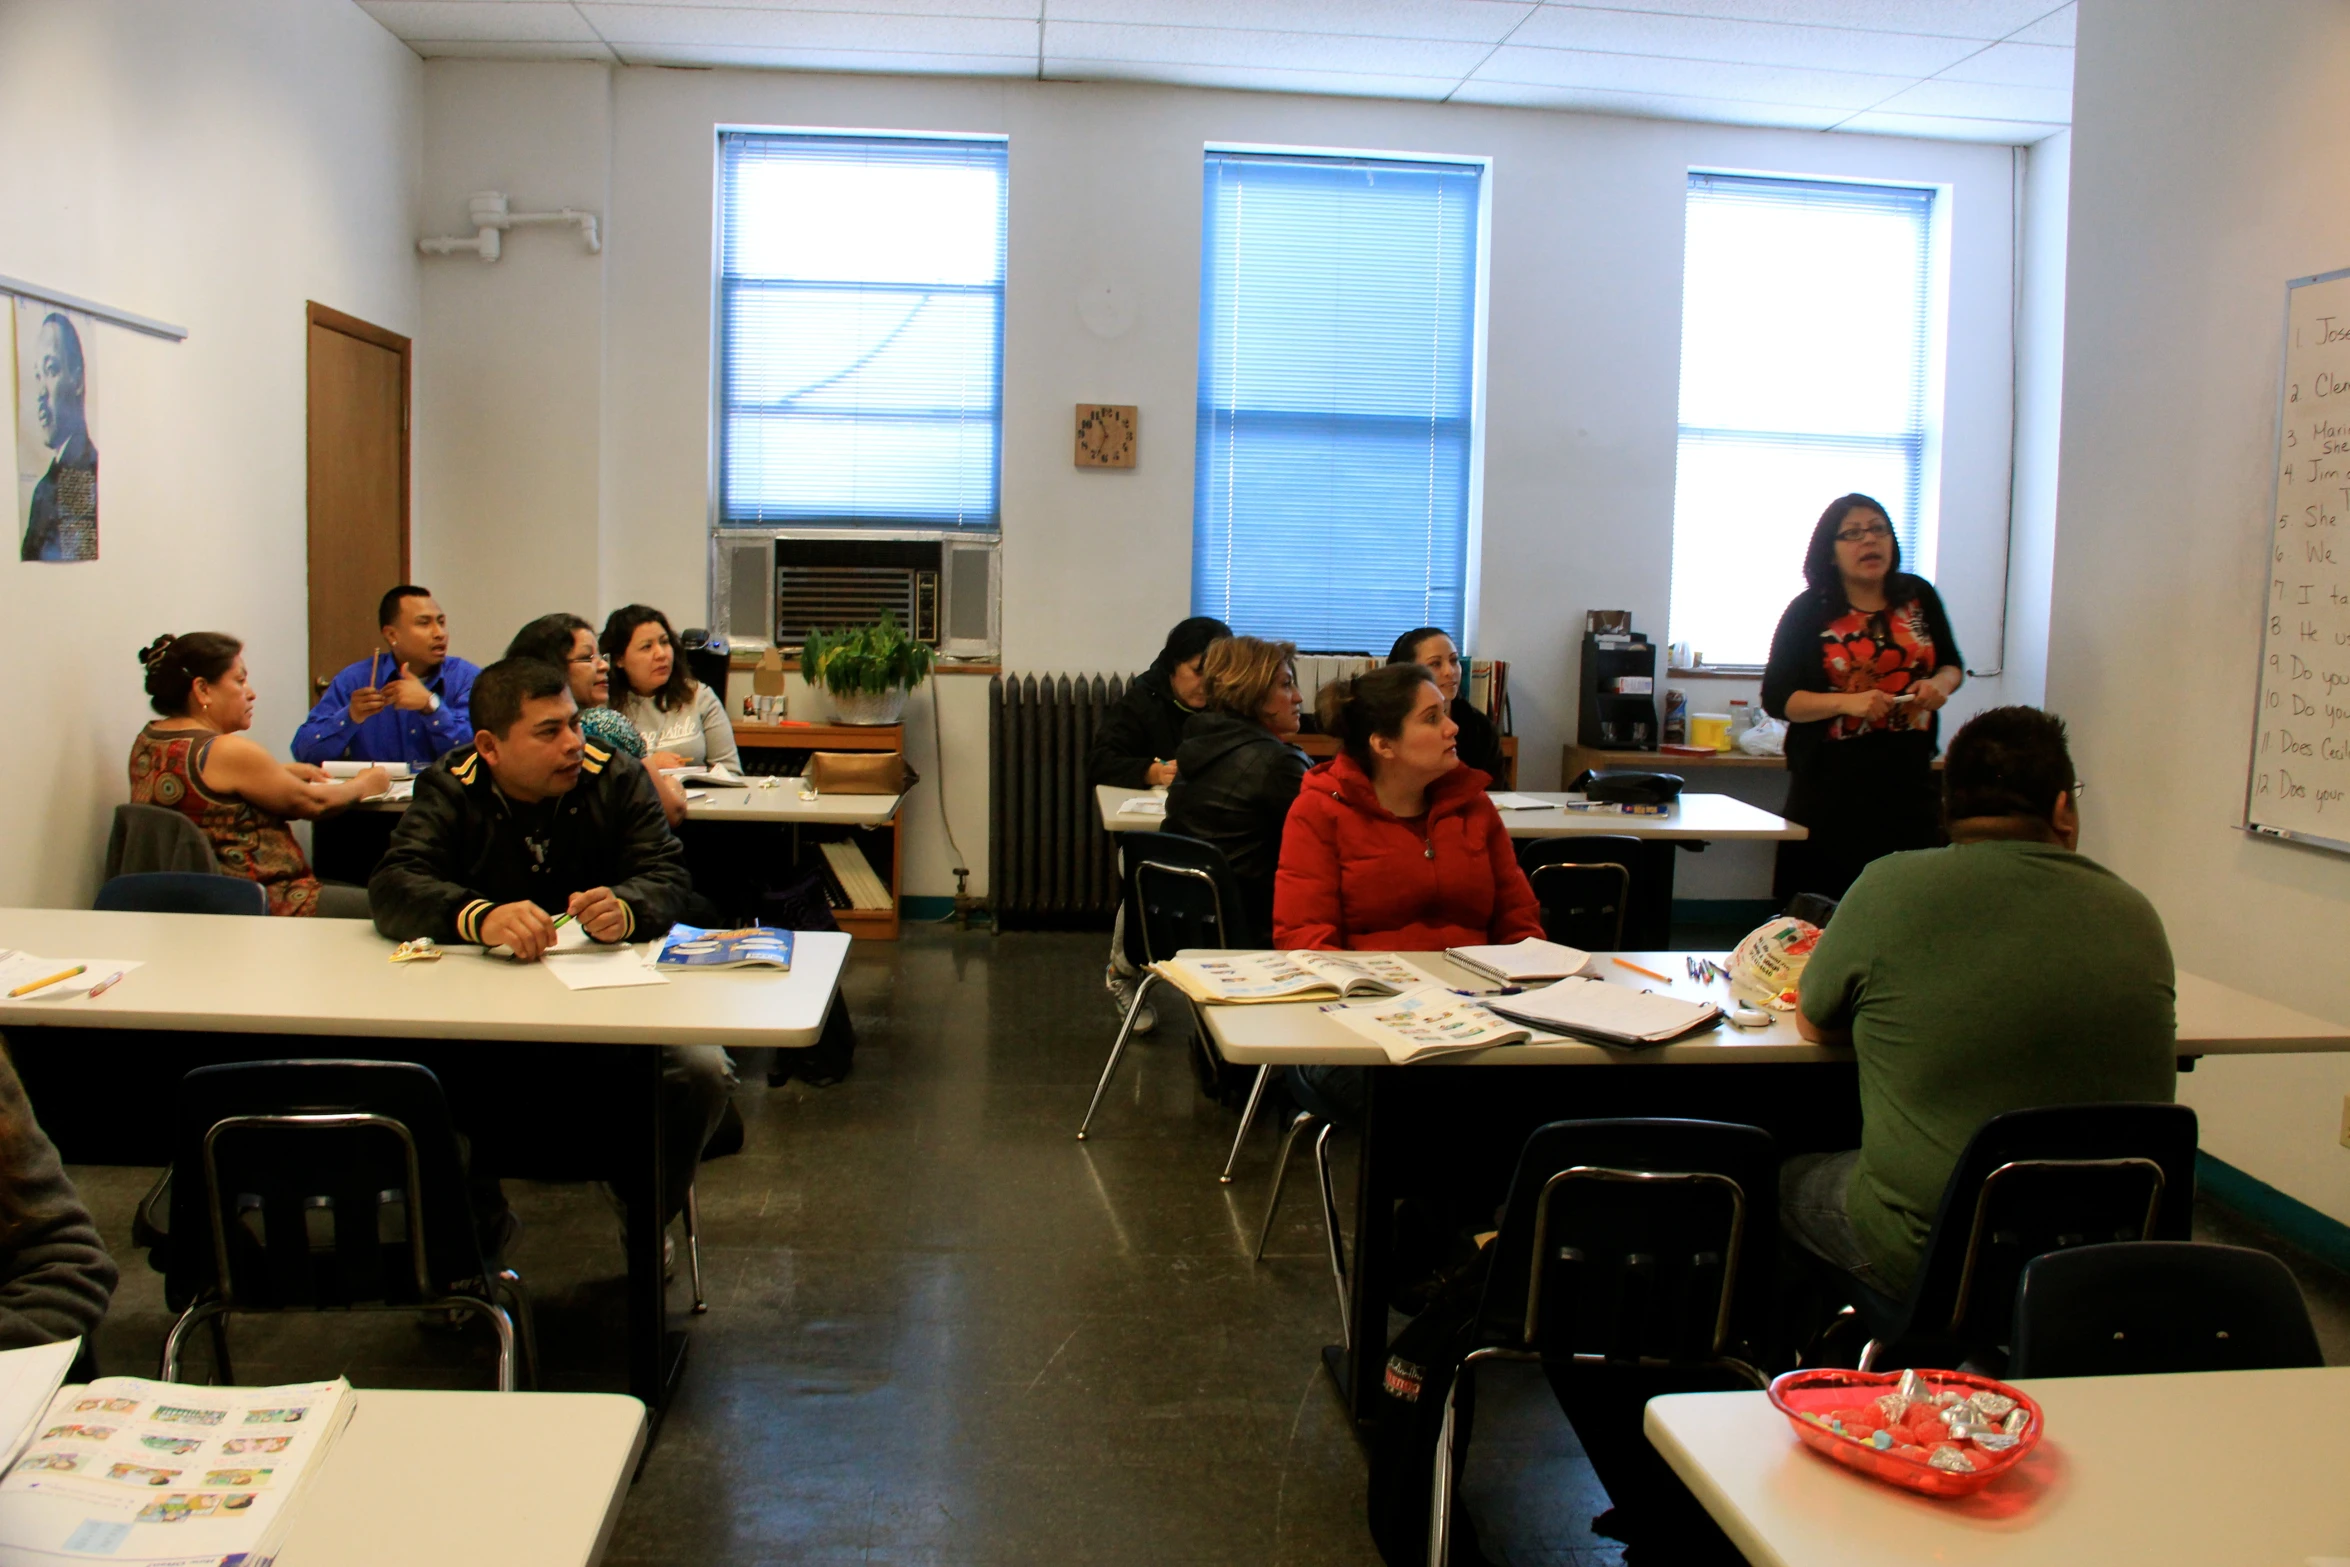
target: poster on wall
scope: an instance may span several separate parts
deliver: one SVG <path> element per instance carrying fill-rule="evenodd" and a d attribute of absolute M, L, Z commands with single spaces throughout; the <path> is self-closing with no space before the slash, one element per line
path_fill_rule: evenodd
<path fill-rule="evenodd" d="M 93 370 L 87 349 L 93 338 L 90 317 L 20 296 L 14 302 L 17 504 L 22 561 L 91 562 L 98 558 L 97 453 L 91 429 Z"/>

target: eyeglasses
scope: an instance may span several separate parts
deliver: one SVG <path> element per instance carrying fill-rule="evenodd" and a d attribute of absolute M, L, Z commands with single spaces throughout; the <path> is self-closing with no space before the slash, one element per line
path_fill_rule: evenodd
<path fill-rule="evenodd" d="M 1835 536 L 1839 542 L 1860 542 L 1880 538 L 1890 537 L 1893 531 L 1888 524 L 1877 523 L 1854 528 L 1841 529 Z"/>
<path fill-rule="evenodd" d="M 2086 784 L 2077 780 L 2071 784 L 2070 793 L 2073 801 L 2077 805 L 2080 799 L 2085 792 Z"/>
<path fill-rule="evenodd" d="M 572 664 L 593 666 L 608 663 L 607 657 L 600 652 L 581 656 L 574 656 L 568 659 L 567 663 Z"/>

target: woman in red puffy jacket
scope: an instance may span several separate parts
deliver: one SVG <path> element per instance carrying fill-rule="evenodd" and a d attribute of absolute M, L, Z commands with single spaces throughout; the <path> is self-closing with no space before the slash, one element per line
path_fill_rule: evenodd
<path fill-rule="evenodd" d="M 1309 771 L 1287 819 L 1275 887 L 1275 944 L 1281 948 L 1424 951 L 1541 937 L 1539 906 L 1496 809 L 1487 798 L 1488 774 L 1460 763 L 1446 701 L 1428 670 L 1418 664 L 1392 664 L 1325 688 L 1319 708 L 1323 728 L 1343 741 L 1343 754 Z"/>

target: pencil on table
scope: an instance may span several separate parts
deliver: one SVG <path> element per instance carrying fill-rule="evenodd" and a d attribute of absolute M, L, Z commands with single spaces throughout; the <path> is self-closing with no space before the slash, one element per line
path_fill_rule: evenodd
<path fill-rule="evenodd" d="M 1619 966 L 1654 979 L 1667 983 L 1671 983 L 1669 976 L 1616 956 L 1612 961 Z"/>

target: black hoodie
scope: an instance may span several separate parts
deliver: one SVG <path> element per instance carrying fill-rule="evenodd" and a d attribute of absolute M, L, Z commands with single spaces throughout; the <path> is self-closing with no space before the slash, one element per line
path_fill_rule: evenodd
<path fill-rule="evenodd" d="M 1118 701 L 1108 707 L 1092 741 L 1088 757 L 1088 784 L 1130 788 L 1150 788 L 1148 769 L 1155 762 L 1173 759 L 1194 711 L 1175 699 L 1166 676 L 1155 668 L 1131 679 Z"/>
<path fill-rule="evenodd" d="M 1274 884 L 1287 816 L 1310 764 L 1305 754 L 1255 722 L 1213 709 L 1192 716 L 1175 756 L 1179 771 L 1169 791 L 1164 830 L 1212 843 L 1225 855 L 1244 898 L 1251 929 L 1244 933 L 1251 944 L 1270 940 Z"/>

